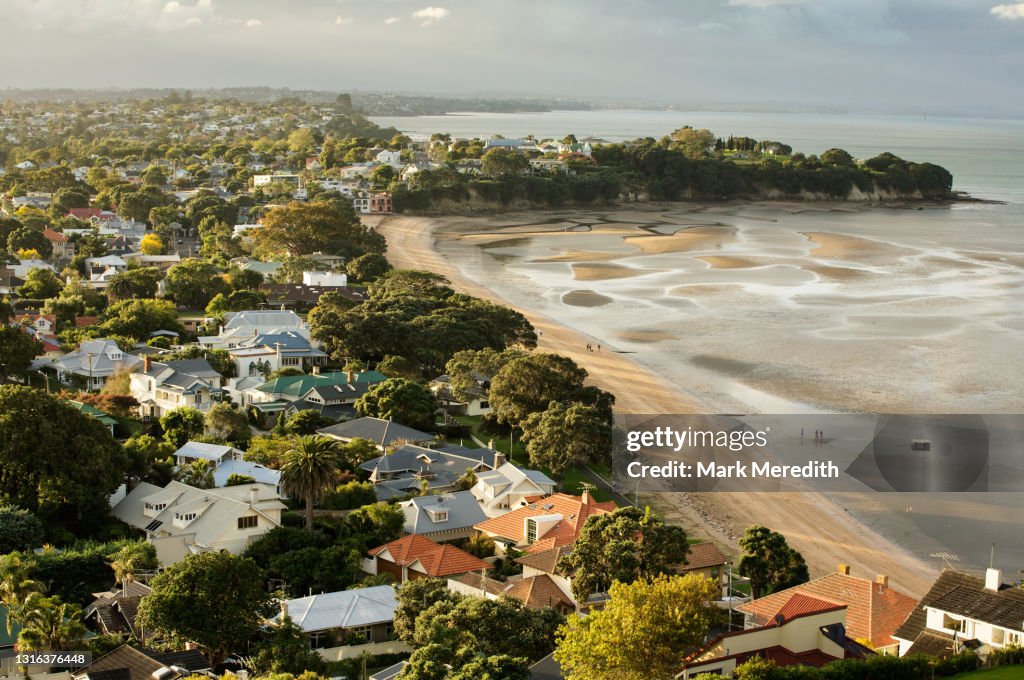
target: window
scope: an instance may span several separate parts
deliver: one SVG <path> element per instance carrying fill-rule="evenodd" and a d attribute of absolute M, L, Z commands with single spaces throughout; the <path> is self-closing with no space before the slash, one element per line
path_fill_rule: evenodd
<path fill-rule="evenodd" d="M 175 518 L 181 521 L 191 521 L 197 518 L 197 513 L 193 512 L 188 513 L 176 513 Z"/>
<path fill-rule="evenodd" d="M 145 509 L 156 511 L 160 511 L 164 510 L 167 506 L 167 502 L 161 503 L 151 503 L 147 502 L 145 505 Z"/>
<path fill-rule="evenodd" d="M 536 541 L 537 537 L 537 527 L 535 519 L 527 519 L 527 543 L 532 544 Z"/>
<path fill-rule="evenodd" d="M 1006 631 L 1003 629 L 994 627 L 992 630 L 992 637 L 991 641 L 995 644 L 1003 644 L 1005 640 L 1005 635 Z"/>
<path fill-rule="evenodd" d="M 249 516 L 243 516 L 238 518 L 237 523 L 237 528 L 242 529 L 255 528 L 258 524 L 258 517 L 254 515 Z"/>
<path fill-rule="evenodd" d="M 318 649 L 326 647 L 329 645 L 329 635 L 324 631 L 316 631 L 309 634 L 310 647 L 313 649 Z"/>
<path fill-rule="evenodd" d="M 434 522 L 446 522 L 448 518 L 448 511 L 441 511 L 434 514 Z"/>
<path fill-rule="evenodd" d="M 1006 636 L 1007 640 L 1007 644 L 1015 645 L 1019 645 L 1024 643 L 1024 633 L 1018 632 L 1008 632 Z"/>
<path fill-rule="evenodd" d="M 943 628 L 959 632 L 966 632 L 966 620 L 952 617 L 947 614 L 943 614 Z"/>

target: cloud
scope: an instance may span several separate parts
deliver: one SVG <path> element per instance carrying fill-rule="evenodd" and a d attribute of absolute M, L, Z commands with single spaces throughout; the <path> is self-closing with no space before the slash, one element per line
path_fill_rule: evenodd
<path fill-rule="evenodd" d="M 389 17 L 384 20 L 384 24 L 389 25 L 395 24 L 401 21 L 402 20 L 398 17 Z"/>
<path fill-rule="evenodd" d="M 451 14 L 449 9 L 438 7 L 429 6 L 412 13 L 413 17 L 421 22 L 420 25 L 425 27 L 436 23 Z"/>
<path fill-rule="evenodd" d="M 1024 1 L 1012 4 L 1003 4 L 997 5 L 991 8 L 990 13 L 1004 20 L 1009 20 L 1024 19 Z"/>
<path fill-rule="evenodd" d="M 335 25 L 348 25 L 353 23 L 353 17 L 349 16 L 344 16 L 338 15 L 334 20 Z"/>
<path fill-rule="evenodd" d="M 257 28 L 263 25 L 263 22 L 259 19 L 255 18 L 251 18 L 245 22 L 245 26 L 249 28 Z"/>

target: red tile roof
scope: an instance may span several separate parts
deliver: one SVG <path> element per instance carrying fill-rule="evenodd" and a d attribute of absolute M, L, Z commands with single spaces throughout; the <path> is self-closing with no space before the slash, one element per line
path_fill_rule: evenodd
<path fill-rule="evenodd" d="M 715 544 L 710 542 L 706 542 L 690 545 L 686 560 L 686 564 L 681 567 L 680 573 L 717 566 L 724 565 L 727 561 L 725 556 Z"/>
<path fill-rule="evenodd" d="M 91 217 L 99 217 L 103 211 L 99 208 L 70 208 L 68 214 L 68 215 L 87 222 Z"/>
<path fill-rule="evenodd" d="M 48 240 L 52 242 L 66 242 L 69 240 L 65 235 L 50 228 L 46 228 L 43 232 L 43 236 Z"/>
<path fill-rule="evenodd" d="M 421 535 L 413 534 L 371 550 L 370 555 L 400 566 L 409 566 L 419 563 L 421 569 L 416 569 L 431 576 L 446 576 L 488 569 L 492 565 L 454 546 L 446 544 L 439 544 Z"/>
<path fill-rule="evenodd" d="M 798 593 L 848 606 L 846 628 L 850 638 L 869 640 L 873 647 L 883 647 L 897 643 L 891 636 L 916 606 L 916 600 L 884 584 L 836 572 L 809 582 L 756 600 L 740 606 L 739 610 L 752 615 L 756 623 L 763 625 L 779 612 L 794 594 Z"/>
<path fill-rule="evenodd" d="M 827 612 L 847 608 L 847 605 L 813 597 L 797 592 L 790 597 L 786 602 L 772 617 L 767 626 L 774 626 L 803 616 Z"/>
<path fill-rule="evenodd" d="M 546 573 L 535 576 L 516 580 L 505 589 L 504 593 L 521 601 L 528 607 L 532 609 L 540 609 L 544 607 L 557 607 L 561 605 L 574 608 L 574 604 Z"/>
<path fill-rule="evenodd" d="M 560 514 L 562 519 L 532 544 L 526 548 L 526 552 L 534 553 L 570 545 L 574 542 L 588 517 L 611 512 L 618 507 L 611 501 L 600 503 L 594 501 L 588 496 L 581 497 L 558 493 L 552 495 L 531 500 L 530 504 L 494 518 L 489 519 L 474 526 L 478 530 L 493 536 L 513 540 L 519 545 L 526 543 L 525 522 L 526 518 Z"/>
<path fill-rule="evenodd" d="M 76 328 L 83 328 L 95 325 L 99 323 L 99 317 L 95 316 L 88 316 L 80 315 L 75 318 L 75 324 Z"/>

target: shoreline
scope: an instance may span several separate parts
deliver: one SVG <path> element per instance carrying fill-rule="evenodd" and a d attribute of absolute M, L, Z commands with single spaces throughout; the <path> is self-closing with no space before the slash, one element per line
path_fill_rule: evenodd
<path fill-rule="evenodd" d="M 684 526 L 690 535 L 715 541 L 734 554 L 738 552 L 737 539 L 748 525 L 763 524 L 786 535 L 790 543 L 805 556 L 813 578 L 833 571 L 839 563 L 851 564 L 854 574 L 868 579 L 882 573 L 890 576 L 895 587 L 913 596 L 923 593 L 934 579 L 934 568 L 856 518 L 844 505 L 819 493 L 706 494 L 668 493 L 647 496 L 641 500 L 652 504 L 667 521 Z M 699 402 L 676 385 L 622 353 L 613 351 L 589 352 L 585 347 L 598 341 L 534 309 L 511 304 L 499 293 L 465 275 L 457 264 L 438 253 L 435 232 L 445 224 L 441 217 L 390 216 L 365 220 L 388 238 L 388 260 L 397 268 L 427 269 L 446 276 L 456 290 L 519 309 L 539 331 L 538 350 L 566 355 L 588 371 L 590 382 L 616 395 L 616 411 L 634 413 L 708 413 Z M 792 203 L 793 207 L 829 210 L 825 205 Z M 664 209 L 667 204 L 644 204 L 647 210 Z M 784 203 L 771 201 L 767 204 L 779 207 Z M 844 209 L 854 207 L 841 201 Z M 870 206 L 853 204 L 865 209 Z"/>

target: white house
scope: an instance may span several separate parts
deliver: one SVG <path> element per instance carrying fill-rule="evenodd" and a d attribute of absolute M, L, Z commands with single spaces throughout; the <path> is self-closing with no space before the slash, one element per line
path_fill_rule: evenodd
<path fill-rule="evenodd" d="M 210 409 L 220 395 L 221 376 L 209 364 L 205 359 L 196 359 L 165 362 L 156 362 L 146 355 L 141 371 L 130 376 L 130 392 L 139 403 L 140 414 L 144 417 L 160 417 L 170 410 L 186 406 L 205 412 Z"/>
<path fill-rule="evenodd" d="M 142 482 L 112 509 L 114 516 L 132 526 L 145 532 L 147 540 L 155 546 L 161 564 L 168 566 L 191 554 L 223 550 L 238 555 L 254 541 L 281 524 L 281 514 L 286 508 L 273 487 L 261 484 L 251 484 L 215 489 L 200 489 L 173 480 L 164 488 Z"/>
<path fill-rule="evenodd" d="M 226 487 L 232 475 L 237 475 L 251 478 L 256 483 L 271 486 L 275 489 L 280 497 L 284 498 L 286 494 L 282 492 L 280 479 L 281 475 L 280 471 L 272 469 L 256 463 L 234 459 L 226 459 L 217 465 L 213 473 L 215 485 L 219 487 Z"/>
<path fill-rule="evenodd" d="M 554 493 L 557 483 L 540 471 L 522 469 L 511 463 L 496 460 L 496 469 L 477 473 L 477 483 L 469 490 L 480 504 L 484 513 L 489 517 L 496 517 L 504 514 L 511 509 L 518 508 L 526 498 L 548 495 Z M 496 457 L 505 458 L 499 452 Z"/>
<path fill-rule="evenodd" d="M 68 384 L 75 376 L 86 381 L 87 390 L 95 390 L 103 387 L 109 377 L 116 373 L 134 371 L 142 361 L 136 356 L 124 353 L 112 339 L 97 339 L 84 342 L 74 351 L 56 360 L 54 364 L 60 380 Z"/>
<path fill-rule="evenodd" d="M 203 336 L 199 338 L 199 343 L 206 348 L 227 349 L 240 346 L 242 342 L 266 334 L 276 334 L 290 331 L 309 339 L 310 335 L 309 326 L 292 310 L 267 310 L 261 311 L 249 310 L 237 312 L 227 312 L 224 316 L 225 320 L 217 336 Z"/>
<path fill-rule="evenodd" d="M 983 578 L 951 570 L 944 570 L 917 606 L 893 635 L 899 642 L 899 655 L 923 653 L 933 656 L 946 657 L 960 652 L 966 645 L 984 657 L 989 650 L 1024 644 L 1024 589 L 1002 583 L 1001 570 L 988 568 Z"/>
<path fill-rule="evenodd" d="M 338 660 L 357 657 L 364 653 L 377 654 L 408 652 L 410 648 L 395 639 L 393 625 L 394 612 L 398 605 L 394 586 L 386 585 L 320 594 L 281 602 L 281 612 L 270 621 L 272 625 L 280 622 L 285 615 L 301 629 L 311 648 L 317 650 L 325 660 Z"/>
<path fill-rule="evenodd" d="M 199 460 L 206 460 L 216 467 L 228 460 L 241 460 L 243 456 L 242 451 L 229 446 L 200 442 L 188 441 L 174 453 L 177 466 L 188 465 Z"/>
<path fill-rule="evenodd" d="M 347 276 L 343 273 L 328 271 L 304 271 L 302 275 L 302 280 L 303 284 L 308 286 L 331 287 L 347 287 Z"/>
<path fill-rule="evenodd" d="M 396 170 L 401 169 L 402 165 L 401 155 L 401 151 L 384 150 L 376 155 L 375 160 L 379 163 L 389 165 Z"/>

